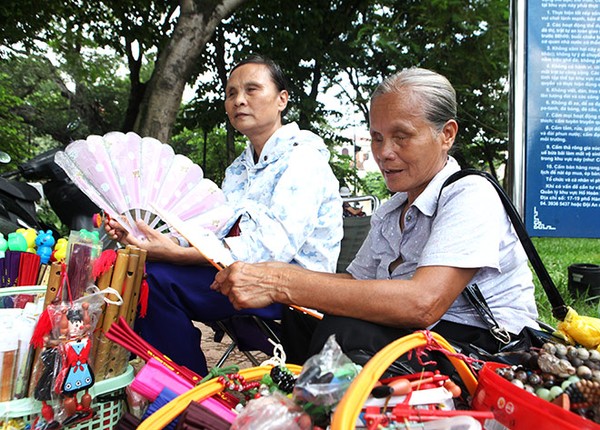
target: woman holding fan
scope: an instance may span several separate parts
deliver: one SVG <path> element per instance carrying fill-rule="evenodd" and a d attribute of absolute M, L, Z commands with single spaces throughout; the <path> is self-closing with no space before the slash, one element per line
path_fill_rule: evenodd
<path fill-rule="evenodd" d="M 338 191 L 339 185 L 328 164 L 329 152 L 320 137 L 291 123 L 284 126 L 282 116 L 288 105 L 288 93 L 281 69 L 271 60 L 258 56 L 253 56 L 237 64 L 230 73 L 226 88 L 225 108 L 231 124 L 249 140 L 247 148 L 227 169 L 222 189 L 235 214 L 224 230 L 223 242 L 236 260 L 248 262 L 277 261 L 291 263 L 311 270 L 334 272 L 342 238 L 342 202 Z M 227 318 L 239 313 L 256 315 L 270 319 L 280 319 L 282 306 L 275 304 L 262 308 L 236 311 L 226 297 L 210 289 L 216 271 L 196 249 L 184 243 L 176 243 L 142 223 L 137 226 L 148 238 L 142 242 L 128 234 L 113 220 L 105 227 L 109 235 L 124 244 L 131 244 L 147 250 L 149 260 L 153 261 L 147 268 L 150 291 L 147 316 L 137 320 L 136 328 L 143 338 L 176 362 L 204 375 L 207 371 L 206 362 L 200 347 L 200 332 L 191 321 L 211 322 Z"/>

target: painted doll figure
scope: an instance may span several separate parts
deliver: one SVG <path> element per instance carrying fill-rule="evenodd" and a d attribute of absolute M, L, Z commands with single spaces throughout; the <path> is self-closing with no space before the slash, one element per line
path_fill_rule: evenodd
<path fill-rule="evenodd" d="M 61 319 L 61 333 L 62 341 L 59 346 L 61 361 L 61 369 L 56 380 L 55 390 L 65 396 L 63 403 L 67 418 L 64 424 L 68 421 L 73 422 L 91 417 L 92 413 L 90 408 L 91 398 L 87 391 L 94 383 L 94 375 L 88 360 L 91 347 L 90 328 L 90 320 L 87 303 L 83 303 L 80 309 L 72 308 L 67 310 Z M 82 403 L 78 404 L 76 393 L 83 390 L 87 390 L 81 398 Z"/>

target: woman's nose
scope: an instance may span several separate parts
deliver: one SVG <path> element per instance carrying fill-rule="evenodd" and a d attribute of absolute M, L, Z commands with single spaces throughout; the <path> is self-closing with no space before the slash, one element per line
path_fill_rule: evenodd
<path fill-rule="evenodd" d="M 394 146 L 389 139 L 384 139 L 378 146 L 375 152 L 377 158 L 381 160 L 387 159 L 391 159 L 396 158 L 397 155 L 394 150 Z"/>
<path fill-rule="evenodd" d="M 247 102 L 243 93 L 239 93 L 235 96 L 234 100 L 234 104 L 235 106 L 239 106 L 244 104 Z"/>

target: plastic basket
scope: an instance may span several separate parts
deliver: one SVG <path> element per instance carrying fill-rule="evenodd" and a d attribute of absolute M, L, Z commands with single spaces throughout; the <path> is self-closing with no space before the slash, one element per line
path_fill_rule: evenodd
<path fill-rule="evenodd" d="M 587 429 L 594 430 L 600 430 L 600 425 L 538 397 L 515 385 L 498 375 L 495 370 L 500 367 L 506 367 L 506 365 L 497 363 L 487 362 L 479 373 L 479 383 L 473 401 L 473 408 L 477 410 L 491 410 L 496 420 L 505 426 L 513 430 L 546 429 L 583 430 Z"/>
<path fill-rule="evenodd" d="M 350 386 L 335 410 L 331 424 L 331 430 L 347 430 L 354 429 L 364 404 L 373 388 L 383 374 L 396 359 L 413 349 L 428 345 L 428 338 L 424 332 L 417 332 L 401 338 L 391 343 L 381 350 L 368 361 L 360 373 Z M 461 378 L 471 395 L 475 392 L 477 385 L 477 380 L 471 371 L 463 361 L 450 355 L 449 359 L 458 372 Z M 455 352 L 451 345 L 442 337 L 430 331 L 429 335 L 441 346 L 450 352 Z"/>
<path fill-rule="evenodd" d="M 128 366 L 125 372 L 119 376 L 95 383 L 89 391 L 94 400 L 92 406 L 95 411 L 94 417 L 90 420 L 65 428 L 77 430 L 108 430 L 113 428 L 122 416 L 124 405 L 124 396 L 119 396 L 118 393 L 132 382 L 134 375 L 134 370 L 132 366 Z M 26 398 L 7 402 L 0 403 L 0 422 L 5 419 L 18 418 L 22 418 L 26 424 L 32 423 L 39 415 L 41 411 L 41 402 L 35 400 L 30 398 Z M 101 401 L 104 396 L 108 398 L 106 401 Z"/>
<path fill-rule="evenodd" d="M 157 430 L 162 429 L 168 425 L 182 413 L 191 401 L 200 401 L 208 398 L 223 391 L 223 384 L 216 379 L 212 379 L 208 381 L 200 384 L 185 393 L 180 395 L 155 412 L 146 419 L 138 426 L 137 430 Z M 259 380 L 271 371 L 272 366 L 259 366 L 240 370 L 239 373 L 248 382 Z M 286 367 L 293 373 L 298 374 L 302 370 L 301 366 L 286 363 Z"/>

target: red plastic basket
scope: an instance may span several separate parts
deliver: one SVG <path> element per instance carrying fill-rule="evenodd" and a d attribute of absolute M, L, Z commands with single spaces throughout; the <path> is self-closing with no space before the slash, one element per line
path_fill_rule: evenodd
<path fill-rule="evenodd" d="M 570 430 L 600 430 L 600 425 L 562 408 L 548 401 L 541 399 L 501 377 L 494 371 L 500 367 L 506 367 L 506 365 L 488 362 L 483 367 L 478 376 L 478 386 L 474 396 L 472 407 L 476 410 L 491 410 L 494 414 L 495 419 L 502 424 L 512 430 L 521 430 L 540 429 L 549 430 L 553 429 Z"/>

